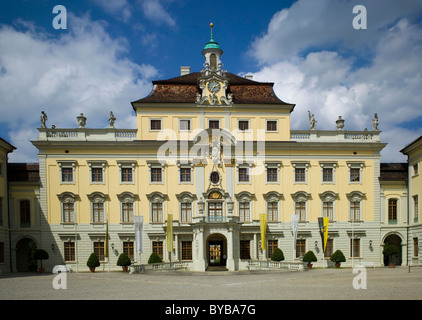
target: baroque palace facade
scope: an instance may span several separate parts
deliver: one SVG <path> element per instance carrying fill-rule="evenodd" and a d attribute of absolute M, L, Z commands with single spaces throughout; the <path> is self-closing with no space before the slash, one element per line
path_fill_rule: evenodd
<path fill-rule="evenodd" d="M 290 130 L 290 117 L 295 105 L 280 100 L 274 93 L 272 83 L 254 81 L 249 77 L 240 77 L 222 69 L 222 50 L 213 37 L 211 28 L 211 38 L 202 51 L 205 60 L 204 69 L 199 72 L 190 72 L 190 67 L 181 67 L 181 76 L 153 82 L 154 87 L 150 95 L 132 103 L 137 122 L 137 129 L 115 129 L 115 116 L 110 112 L 108 129 L 86 129 L 87 118 L 82 114 L 77 117 L 78 128 L 69 129 L 47 128 L 43 112 L 38 140 L 32 142 L 39 151 L 39 164 L 7 163 L 7 156 L 15 147 L 1 139 L 0 178 L 1 223 L 0 228 L 0 268 L 2 272 L 27 271 L 31 246 L 46 249 L 50 258 L 42 263 L 50 270 L 56 265 L 68 265 L 74 270 L 85 271 L 89 255 L 94 252 L 99 256 L 104 268 L 116 269 L 117 258 L 122 251 L 138 262 L 146 263 L 152 251 L 158 253 L 164 261 L 183 262 L 189 270 L 204 271 L 213 266 L 223 266 L 230 270 L 247 269 L 253 261 L 268 260 L 276 247 L 282 249 L 286 261 L 299 262 L 305 252 L 312 250 L 318 258 L 317 266 L 331 267 L 330 255 L 339 248 L 346 257 L 345 267 L 362 261 L 384 266 L 383 247 L 386 242 L 396 244 L 401 252 L 395 256 L 396 264 L 407 265 L 421 264 L 418 239 L 422 236 L 419 202 L 422 184 L 419 166 L 422 158 L 422 136 L 401 151 L 409 157 L 409 163 L 382 164 L 380 153 L 386 144 L 380 141 L 377 116 L 373 118 L 372 130 L 346 131 L 341 116 L 333 125 L 333 130 L 317 130 L 313 116 L 309 112 L 309 130 Z M 324 255 L 318 221 L 319 217 L 329 217 L 328 238 Z M 135 241 L 135 222 L 140 215 L 143 219 L 141 241 Z M 292 231 L 292 215 L 297 218 L 297 234 Z M 109 262 L 105 263 L 107 247 L 109 251 Z M 168 238 L 169 226 L 172 230 L 170 242 Z M 261 216 L 266 218 L 263 230 Z"/>

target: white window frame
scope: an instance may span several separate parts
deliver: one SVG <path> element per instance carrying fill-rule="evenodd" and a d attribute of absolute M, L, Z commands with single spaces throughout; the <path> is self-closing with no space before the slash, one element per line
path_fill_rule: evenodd
<path fill-rule="evenodd" d="M 265 122 L 265 132 L 268 133 L 278 133 L 279 131 L 279 120 L 277 119 L 266 119 Z M 270 121 L 272 121 L 276 122 L 276 130 L 267 130 L 268 126 L 267 124 Z"/>
<path fill-rule="evenodd" d="M 235 195 L 235 196 L 237 200 L 237 211 L 240 220 L 240 217 L 240 203 L 249 203 L 249 220 L 241 220 L 239 221 L 244 222 L 252 222 L 253 204 L 253 199 L 254 195 L 246 191 L 243 191 L 239 193 Z"/>
<path fill-rule="evenodd" d="M 321 172 L 321 184 L 325 184 L 325 185 L 329 184 L 332 185 L 336 183 L 336 173 L 337 163 L 333 162 L 320 162 Z M 332 181 L 324 181 L 324 169 L 332 169 Z"/>
<path fill-rule="evenodd" d="M 308 184 L 308 174 L 309 162 L 291 162 L 293 169 L 293 184 L 298 184 L 298 185 L 302 184 L 304 185 Z M 305 181 L 296 181 L 296 169 L 305 169 Z"/>
<path fill-rule="evenodd" d="M 265 194 L 264 193 L 265 203 L 265 211 L 268 218 L 268 203 L 271 202 L 276 202 L 277 204 L 277 219 L 275 220 L 269 221 L 269 219 L 266 220 L 270 223 L 277 223 L 279 222 L 281 218 L 280 211 L 281 203 L 281 199 L 283 195 L 275 191 L 271 191 Z"/>
<path fill-rule="evenodd" d="M 163 130 L 163 119 L 161 118 L 149 118 L 149 132 L 159 132 Z M 160 121 L 160 129 L 152 129 L 152 125 L 151 125 L 153 120 L 156 121 Z"/>
<path fill-rule="evenodd" d="M 308 210 L 310 194 L 304 191 L 299 191 L 291 195 L 293 199 L 294 203 L 294 214 L 297 214 L 300 219 L 300 213 L 296 212 L 296 203 L 300 202 L 304 202 L 305 204 L 305 219 L 299 220 L 299 222 L 308 222 L 309 220 L 309 210 Z"/>
<path fill-rule="evenodd" d="M 221 119 L 216 119 L 210 118 L 212 119 L 208 119 L 208 126 L 207 128 L 212 130 L 215 129 L 213 130 L 217 129 L 217 128 L 210 128 L 210 121 L 218 121 L 218 130 L 219 129 L 221 129 Z"/>
<path fill-rule="evenodd" d="M 281 163 L 265 163 L 265 184 L 275 185 L 279 185 L 280 183 L 280 173 Z M 277 180 L 275 181 L 268 181 L 268 169 L 276 169 L 277 175 Z"/>
<path fill-rule="evenodd" d="M 65 225 L 75 224 L 76 222 L 76 214 L 77 216 L 76 207 L 76 200 L 78 196 L 70 192 L 64 192 L 59 195 L 58 196 L 60 202 L 61 212 L 61 224 L 67 224 Z M 73 209 L 72 216 L 69 222 L 65 222 L 64 219 L 64 205 L 69 203 L 73 204 Z"/>
<path fill-rule="evenodd" d="M 237 169 L 236 171 L 237 177 L 236 176 L 237 181 L 237 184 L 252 184 L 252 167 L 251 169 L 252 164 L 238 164 L 236 165 Z M 247 169 L 248 181 L 240 181 L 240 169 Z"/>
<path fill-rule="evenodd" d="M 105 224 L 107 219 L 107 212 L 106 201 L 107 195 L 104 194 L 100 192 L 94 192 L 87 196 L 89 197 L 90 203 L 90 220 L 91 224 L 97 224 L 95 225 L 101 224 Z M 94 204 L 98 204 L 96 203 L 103 203 L 103 221 L 94 221 Z"/>
<path fill-rule="evenodd" d="M 104 185 L 106 180 L 106 167 L 107 161 L 103 160 L 105 161 L 88 161 L 89 171 L 90 184 L 99 185 Z M 102 181 L 92 181 L 92 169 L 94 168 L 101 168 L 102 170 Z"/>
<path fill-rule="evenodd" d="M 366 195 L 358 191 L 354 191 L 346 195 L 348 199 L 348 207 L 349 217 L 349 221 L 354 222 L 363 221 L 363 200 L 365 196 Z M 352 216 L 351 209 L 351 203 L 353 202 L 359 202 L 359 219 L 353 219 L 354 217 Z M 387 213 L 388 215 L 388 211 L 387 209 Z"/>
<path fill-rule="evenodd" d="M 363 172 L 364 162 L 347 162 L 348 170 L 348 183 L 351 184 L 363 184 Z M 359 169 L 359 181 L 351 181 L 351 169 Z"/>
<path fill-rule="evenodd" d="M 135 183 L 135 173 L 136 161 L 117 161 L 117 162 L 119 169 L 119 180 L 120 184 L 129 185 L 134 185 Z M 122 169 L 127 169 L 130 168 L 132 169 L 132 181 L 122 181 Z"/>
<path fill-rule="evenodd" d="M 123 224 L 133 224 L 134 222 L 134 217 L 136 214 L 136 201 L 137 195 L 135 195 L 130 192 L 124 192 L 122 193 L 117 195 L 118 198 L 120 203 L 120 223 Z M 129 203 L 133 204 L 132 205 L 132 213 L 131 220 L 133 221 L 124 221 L 124 217 L 123 208 L 124 204 L 128 204 Z"/>
<path fill-rule="evenodd" d="M 154 185 L 163 185 L 165 181 L 165 165 L 159 162 L 148 162 L 149 180 L 149 184 Z M 160 168 L 161 170 L 161 181 L 152 181 L 152 168 Z"/>
<path fill-rule="evenodd" d="M 57 161 L 58 166 L 59 168 L 60 180 L 60 184 L 74 185 L 76 182 L 76 169 L 75 171 L 76 165 L 76 161 Z M 72 170 L 72 181 L 63 181 L 63 175 L 62 170 L 63 168 L 67 168 L 67 169 L 71 168 Z"/>
<path fill-rule="evenodd" d="M 193 170 L 194 172 L 194 168 L 193 163 L 187 164 L 181 164 L 180 162 L 176 165 L 178 165 L 178 180 L 179 184 L 184 185 L 192 185 L 193 183 L 194 175 Z M 190 169 L 190 171 L 191 181 L 181 181 L 181 169 Z"/>
<path fill-rule="evenodd" d="M 192 119 L 190 118 L 179 118 L 178 121 L 178 128 L 179 132 L 191 132 L 192 130 Z M 181 122 L 183 121 L 188 121 L 189 123 L 189 129 L 181 129 Z"/>
<path fill-rule="evenodd" d="M 324 202 L 332 202 L 333 207 L 332 210 L 333 210 L 332 215 L 332 219 L 328 220 L 331 222 L 335 222 L 336 220 L 336 199 L 338 198 L 338 194 L 335 193 L 331 191 L 327 191 L 319 195 L 321 200 L 321 216 L 324 217 L 325 217 L 324 212 Z"/>
<path fill-rule="evenodd" d="M 250 119 L 237 119 L 237 132 L 242 133 L 250 133 L 251 131 L 251 123 Z M 246 130 L 241 130 L 240 128 L 240 124 L 241 120 L 243 122 L 247 122 L 248 124 L 248 129 Z"/>

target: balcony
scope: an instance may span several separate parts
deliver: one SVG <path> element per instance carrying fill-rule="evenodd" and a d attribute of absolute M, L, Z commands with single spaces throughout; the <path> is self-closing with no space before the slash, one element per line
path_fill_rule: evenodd
<path fill-rule="evenodd" d="M 136 139 L 137 129 L 117 129 L 113 128 L 99 129 L 88 129 L 82 128 L 70 129 L 42 128 L 38 128 L 39 134 L 38 141 L 132 141 Z"/>
<path fill-rule="evenodd" d="M 335 131 L 331 130 L 327 131 L 315 130 L 292 130 L 290 136 L 290 141 L 303 142 L 336 142 L 353 143 L 357 143 L 380 142 L 380 136 L 379 138 L 380 131 L 349 131 L 337 130 Z"/>

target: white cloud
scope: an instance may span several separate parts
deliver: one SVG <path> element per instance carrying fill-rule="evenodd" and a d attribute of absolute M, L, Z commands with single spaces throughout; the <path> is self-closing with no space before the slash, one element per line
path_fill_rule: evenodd
<path fill-rule="evenodd" d="M 405 1 L 400 2 L 400 7 L 396 2 L 386 1 L 381 4 L 370 1 L 364 2 L 368 12 L 368 29 L 357 31 L 351 27 L 353 2 L 327 0 L 315 2 L 299 0 L 289 8 L 276 13 L 269 24 L 267 33 L 258 38 L 253 42 L 250 53 L 256 58 L 262 69 L 254 74 L 254 79 L 261 81 L 273 81 L 275 92 L 284 101 L 297 104 L 292 116 L 292 129 L 309 129 L 307 110 L 315 114 L 318 129 L 335 129 L 335 120 L 341 115 L 345 121 L 345 130 L 356 130 L 371 129 L 371 119 L 376 112 L 380 120 L 379 128 L 383 131 L 381 138 L 390 145 L 383 151 L 383 161 L 404 161 L 405 157 L 398 152 L 404 145 L 422 133 L 422 127 L 410 129 L 405 128 L 409 121 L 422 116 L 422 109 L 419 104 L 422 99 L 422 67 L 420 58 L 422 54 L 422 27 L 403 15 L 411 16 L 422 12 L 421 3 Z M 347 12 L 349 19 L 345 22 L 341 20 Z M 365 64 L 360 63 L 362 58 L 366 58 Z M 328 50 L 319 49 L 325 47 L 332 48 Z"/>
<path fill-rule="evenodd" d="M 113 15 L 119 19 L 125 22 L 129 21 L 131 17 L 133 8 L 132 7 L 128 2 L 127 0 L 92 0 L 96 5 L 100 7 L 106 12 L 109 14 Z"/>
<path fill-rule="evenodd" d="M 158 25 L 162 24 L 166 24 L 169 26 L 175 26 L 176 22 L 172 17 L 166 10 L 163 5 L 159 0 L 138 0 L 141 6 L 144 16 L 148 19 L 154 23 Z"/>
<path fill-rule="evenodd" d="M 40 126 L 39 118 L 42 110 L 46 111 L 49 119 L 47 125 L 65 128 L 77 128 L 76 118 L 82 111 L 87 117 L 87 128 L 107 127 L 109 111 L 113 111 L 117 119 L 116 128 L 135 128 L 133 112 L 130 102 L 147 95 L 151 89 L 150 78 L 157 75 L 156 69 L 150 65 L 138 65 L 120 56 L 129 49 L 126 39 L 112 39 L 105 30 L 103 23 L 93 21 L 87 16 L 81 18 L 72 15 L 68 21 L 68 31 L 57 37 L 29 29 L 23 31 L 7 26 L 0 27 L 0 103 L 0 119 L 8 119 L 10 130 L 10 143 L 19 148 L 10 155 L 11 161 L 36 161 L 36 150 L 29 141 L 37 138 L 37 131 L 32 129 Z"/>

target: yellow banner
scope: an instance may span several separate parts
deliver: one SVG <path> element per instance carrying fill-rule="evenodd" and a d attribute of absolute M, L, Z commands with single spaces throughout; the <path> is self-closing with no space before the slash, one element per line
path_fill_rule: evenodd
<path fill-rule="evenodd" d="M 267 218 L 267 214 L 260 214 L 260 222 L 261 240 L 261 246 L 262 250 L 265 250 L 266 248 L 266 236 Z"/>
<path fill-rule="evenodd" d="M 167 248 L 168 252 L 172 252 L 173 244 L 173 216 L 172 214 L 168 214 L 167 221 Z"/>
<path fill-rule="evenodd" d="M 323 242 L 323 252 L 325 252 L 326 248 L 327 241 L 328 235 L 328 229 L 329 219 L 328 217 L 324 217 L 322 218 L 318 218 L 319 222 L 319 223 L 321 238 Z"/>

